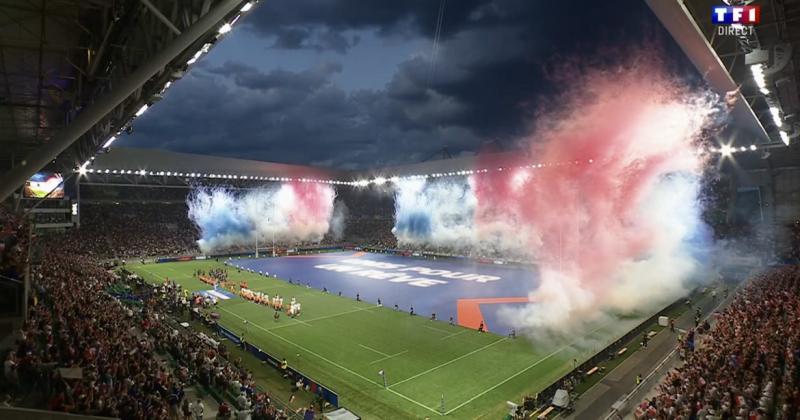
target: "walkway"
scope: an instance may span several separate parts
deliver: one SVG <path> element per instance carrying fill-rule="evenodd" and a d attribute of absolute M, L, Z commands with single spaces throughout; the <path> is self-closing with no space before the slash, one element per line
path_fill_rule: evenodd
<path fill-rule="evenodd" d="M 578 398 L 574 404 L 575 411 L 565 418 L 580 420 L 595 420 L 599 418 L 603 418 L 611 412 L 612 405 L 630 392 L 635 387 L 637 375 L 645 376 L 674 349 L 677 342 L 677 333 L 673 333 L 666 327 L 651 339 L 647 348 L 638 350 L 630 356 L 595 385 Z M 687 311 L 676 320 L 677 329 L 685 330 L 694 326 L 696 307 Z M 721 296 L 713 300 L 709 297 L 704 297 L 699 301 L 704 319 L 720 302 Z"/>

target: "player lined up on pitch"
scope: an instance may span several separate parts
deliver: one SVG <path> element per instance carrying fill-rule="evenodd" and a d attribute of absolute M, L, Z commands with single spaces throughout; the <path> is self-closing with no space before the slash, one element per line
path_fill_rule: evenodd
<path fill-rule="evenodd" d="M 241 287 L 240 292 L 240 296 L 245 299 L 252 302 L 270 307 L 276 311 L 276 312 L 285 310 L 287 315 L 291 317 L 299 316 L 301 309 L 301 304 L 294 298 L 292 298 L 288 305 L 284 307 L 284 298 L 278 295 L 276 295 L 270 299 L 268 294 Z"/>

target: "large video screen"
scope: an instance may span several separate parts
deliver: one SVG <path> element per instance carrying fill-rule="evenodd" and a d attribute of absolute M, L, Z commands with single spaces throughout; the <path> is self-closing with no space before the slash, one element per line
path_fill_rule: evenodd
<path fill-rule="evenodd" d="M 61 173 L 47 172 L 38 172 L 31 177 L 25 184 L 23 195 L 26 198 L 41 198 L 45 197 L 50 198 L 64 198 L 63 179 Z"/>

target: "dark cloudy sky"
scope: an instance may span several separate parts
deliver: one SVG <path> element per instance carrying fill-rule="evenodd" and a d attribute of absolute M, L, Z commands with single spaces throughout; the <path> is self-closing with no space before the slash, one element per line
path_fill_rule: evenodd
<path fill-rule="evenodd" d="M 564 0 L 262 0 L 231 33 L 169 90 L 165 98 L 134 123 L 134 134 L 119 141 L 119 145 L 351 169 L 420 162 L 447 146 L 452 154 L 473 153 L 488 146 L 509 148 L 532 127 L 531 110 L 558 92 L 558 86 L 548 82 L 545 69 L 562 57 L 595 54 L 599 48 L 639 43 L 644 36 L 670 40 L 664 29 L 642 0 L 583 1 Z M 684 59 L 674 46 L 668 51 L 679 61 Z M 444 4 L 441 25 L 437 25 L 440 7 Z"/>

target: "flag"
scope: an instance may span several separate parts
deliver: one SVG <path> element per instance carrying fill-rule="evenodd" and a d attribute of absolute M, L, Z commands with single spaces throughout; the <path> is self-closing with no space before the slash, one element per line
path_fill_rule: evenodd
<path fill-rule="evenodd" d="M 384 370 L 381 370 L 377 373 L 382 376 L 384 375 Z"/>

